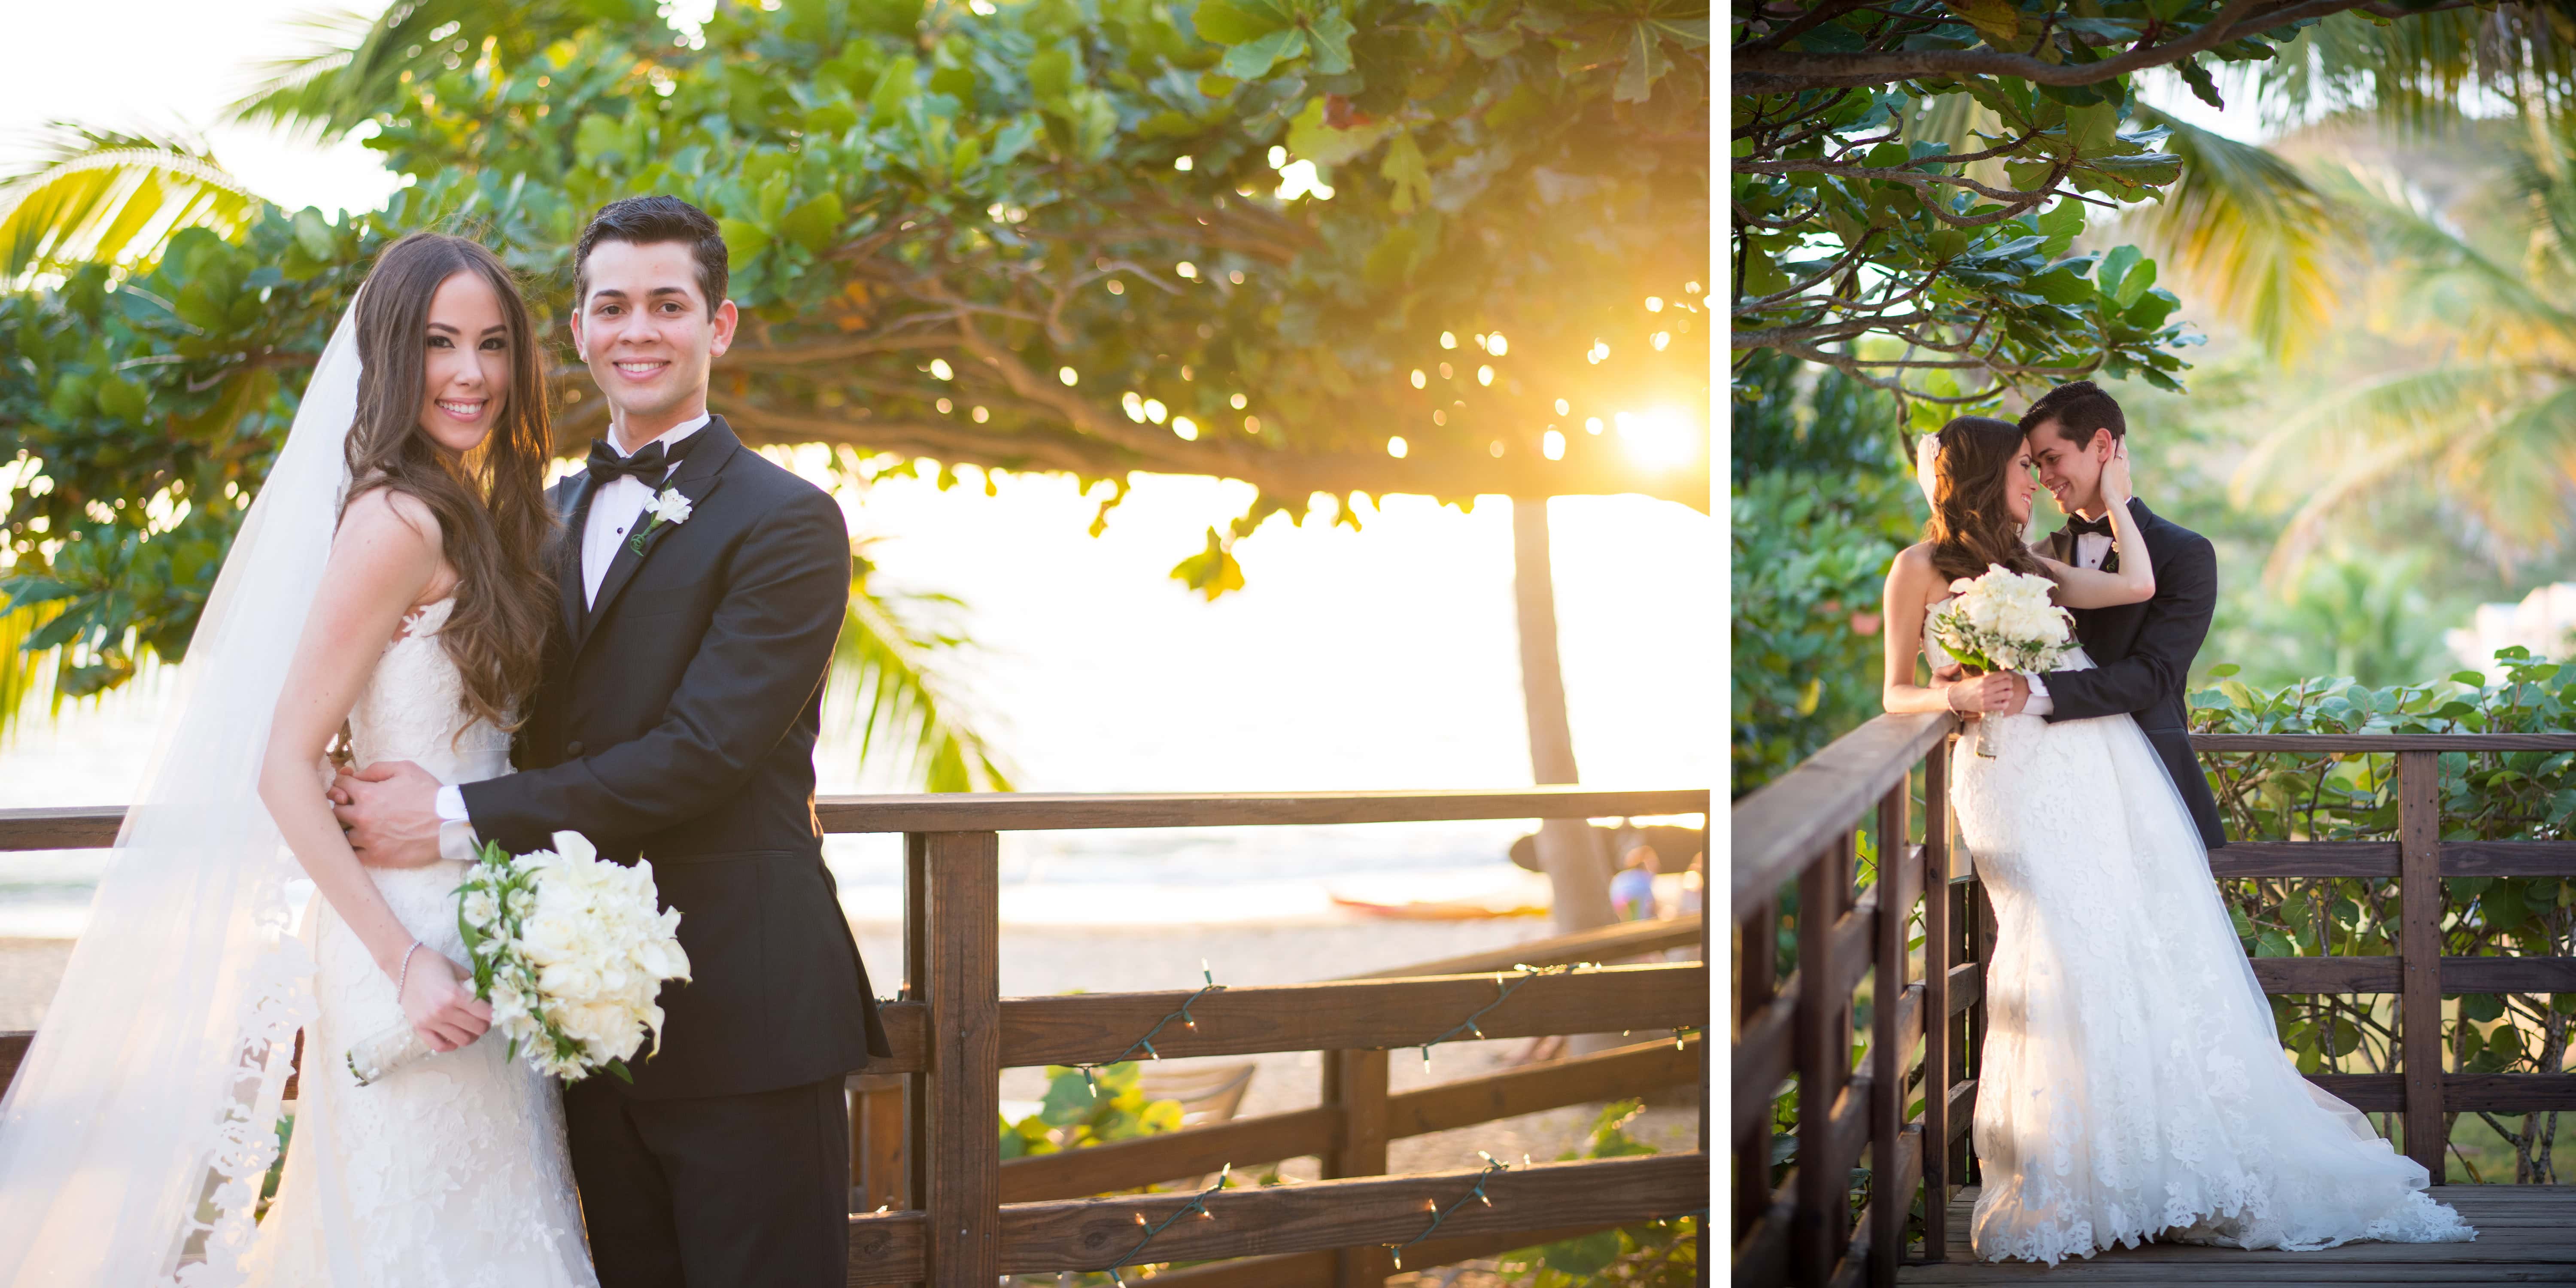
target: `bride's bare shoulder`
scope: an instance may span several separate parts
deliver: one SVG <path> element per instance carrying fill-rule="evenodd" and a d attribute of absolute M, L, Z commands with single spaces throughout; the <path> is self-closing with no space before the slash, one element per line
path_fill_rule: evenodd
<path fill-rule="evenodd" d="M 1898 552 L 1891 564 L 1890 575 L 1891 584 L 1927 583 L 1934 578 L 1933 542 L 1920 541 Z"/>
<path fill-rule="evenodd" d="M 436 578 L 443 561 L 442 531 L 435 515 L 423 500 L 393 488 L 376 485 L 357 492 L 345 505 L 331 549 L 332 580 L 366 597 L 380 590 L 406 596 L 422 590 Z"/>

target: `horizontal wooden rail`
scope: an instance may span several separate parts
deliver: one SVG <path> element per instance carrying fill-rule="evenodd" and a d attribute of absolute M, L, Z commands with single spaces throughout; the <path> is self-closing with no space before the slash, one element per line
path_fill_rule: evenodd
<path fill-rule="evenodd" d="M 2239 842 L 2208 852 L 2211 873 L 2220 879 L 2335 877 L 2394 878 L 2399 875 L 2400 849 L 2398 842 L 2311 842 Z M 2576 842 L 2490 841 L 2439 842 L 2438 853 L 2439 876 L 2449 879 L 2480 877 L 2576 876 Z"/>
<path fill-rule="evenodd" d="M 1706 814 L 1711 806 L 1707 789 L 1619 791 L 1570 786 L 1542 786 L 1515 789 L 1207 794 L 956 793 L 821 796 L 815 813 L 825 833 L 911 833 L 1195 827 L 1323 825 L 1497 819 L 1588 818 Z M 0 850 L 100 849 L 112 844 L 124 815 L 122 806 L 0 810 Z"/>
<path fill-rule="evenodd" d="M 1403 1242 L 1427 1228 L 1431 1206 L 1446 1207 L 1472 1190 L 1476 1170 L 1231 1188 L 1205 1197 L 1208 1217 L 1185 1217 L 1163 1229 L 1142 1259 L 1148 1263 L 1302 1253 Z M 1517 1166 L 1485 1179 L 1490 1205 L 1467 1203 L 1445 1218 L 1440 1228 L 1446 1238 L 1505 1237 L 1541 1241 L 1555 1228 L 1633 1223 L 1703 1212 L 1709 1204 L 1708 1159 L 1693 1152 Z M 1177 1193 L 1003 1205 L 999 1212 L 1001 1272 L 1008 1274 L 1106 1269 L 1136 1248 L 1148 1224 L 1186 1208 L 1193 1195 Z M 923 1278 L 924 1212 L 904 1211 L 851 1217 L 848 1285 L 910 1283 Z"/>
<path fill-rule="evenodd" d="M 2323 956 L 2319 957 L 2257 957 L 2249 960 L 2256 978 L 2267 994 L 2351 993 L 2399 993 L 2403 982 L 2402 959 L 2396 956 Z M 2442 995 L 2576 992 L 2576 957 L 2446 956 L 2441 958 L 2439 990 Z"/>
<path fill-rule="evenodd" d="M 1165 1058 L 1316 1050 L 1403 1048 L 1433 1040 L 1496 998 L 1499 988 L 1491 974 L 1226 989 L 1201 998 L 1190 1008 L 1196 1030 L 1169 1027 L 1155 1040 Z M 1489 1038 L 1512 1038 L 1571 1033 L 1705 1028 L 1708 1019 L 1707 970 L 1701 963 L 1616 966 L 1527 979 L 1476 1022 Z M 1001 999 L 1002 1067 L 1084 1063 L 1115 1058 L 1191 995 L 1185 991 Z M 869 1063 L 868 1074 L 929 1072 L 928 1013 L 922 1002 L 886 1001 L 879 1008 L 895 1054 Z M 13 1077 L 33 1034 L 0 1032 L 0 1089 Z"/>
<path fill-rule="evenodd" d="M 1331 1282 L 1337 1259 L 1333 1250 L 1227 1260 L 1160 1272 L 1149 1281 L 1153 1288 L 1310 1288 Z M 1616 1227 L 1597 1223 L 1535 1231 L 1513 1231 L 1462 1238 L 1436 1238 L 1413 1245 L 1405 1254 L 1409 1267 L 1441 1266 L 1585 1236 Z"/>
<path fill-rule="evenodd" d="M 1730 813 L 1732 907 L 1739 923 L 1776 899 L 1783 884 L 1797 876 L 1821 849 L 1893 786 L 1904 782 L 1914 763 L 1938 744 L 1958 724 L 1953 716 L 1930 714 L 1876 717 L 1734 805 Z"/>
<path fill-rule="evenodd" d="M 2442 1097 L 2446 1112 L 2484 1111 L 2506 1113 L 2526 1113 L 2576 1110 L 2576 1074 L 2447 1074 L 2442 1075 Z M 2307 1079 L 2364 1112 L 2398 1112 L 2404 1108 L 2405 1076 L 2393 1074 L 2313 1074 Z"/>
<path fill-rule="evenodd" d="M 1446 1208 L 1470 1192 L 1478 1173 L 1470 1170 L 1230 1189 L 1207 1197 L 1208 1218 L 1187 1218 L 1168 1226 L 1152 1245 L 1151 1259 L 1165 1261 L 1300 1252 L 1404 1242 L 1427 1229 L 1431 1207 Z M 1693 1151 L 1662 1155 L 1515 1166 L 1485 1179 L 1488 1204 L 1466 1203 L 1444 1219 L 1439 1230 L 1450 1237 L 1522 1232 L 1572 1224 L 1638 1222 L 1693 1213 L 1709 1205 L 1709 1170 L 1706 1156 Z M 1187 1205 L 1191 1195 L 1172 1194 L 1006 1205 L 1001 1211 L 1003 1273 L 1033 1273 L 1104 1268 L 1138 1244 L 1137 1214 L 1154 1223 Z"/>
<path fill-rule="evenodd" d="M 1677 948 L 1699 948 L 1703 931 L 1703 914 L 1691 913 L 1668 918 L 1631 922 L 1398 968 L 1344 976 L 1338 980 L 1385 979 L 1507 971 L 1517 964 L 1544 965 L 1610 961 Z"/>
<path fill-rule="evenodd" d="M 1285 1159 L 1319 1154 L 1329 1146 L 1338 1119 L 1329 1105 L 1274 1113 L 1003 1162 L 1001 1170 L 1004 1200 L 1019 1201 L 1080 1197 L 1215 1172 L 1230 1162 L 1239 1171 Z M 1562 1107 L 1641 1095 L 1700 1079 L 1697 1038 L 1685 1047 L 1670 1040 L 1636 1044 L 1593 1054 L 1559 1059 L 1389 1095 L 1386 1107 L 1389 1138 L 1410 1137 Z"/>
<path fill-rule="evenodd" d="M 1502 987 L 1492 973 L 1422 978 L 1232 988 L 1205 995 L 1190 1006 L 1195 1029 L 1169 1026 L 1154 1040 L 1164 1058 L 1313 1050 L 1398 1049 L 1433 1041 L 1497 999 Z M 1704 964 L 1623 965 L 1521 979 L 1504 1000 L 1476 1021 L 1486 1038 L 1705 1027 L 1708 1016 L 1708 972 Z M 1186 991 L 1003 999 L 1001 1003 L 1001 1062 L 1004 1067 L 1094 1062 L 1116 1058 L 1191 995 Z"/>
<path fill-rule="evenodd" d="M 2389 734 L 2301 734 L 2191 734 L 2190 743 L 2195 752 L 2263 752 L 2316 753 L 2339 752 L 2390 753 L 2405 751 L 2455 752 L 2529 750 L 2576 750 L 2576 734 Z"/>

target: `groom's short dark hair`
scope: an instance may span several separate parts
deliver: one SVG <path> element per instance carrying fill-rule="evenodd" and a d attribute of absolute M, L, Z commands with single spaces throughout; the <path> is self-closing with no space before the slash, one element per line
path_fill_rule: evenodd
<path fill-rule="evenodd" d="M 2107 429 L 2116 442 L 2125 438 L 2125 418 L 2116 400 L 2092 381 L 2081 380 L 2055 387 L 2030 406 L 2017 423 L 2026 436 L 2054 420 L 2061 438 L 2078 447 L 2091 441 L 2097 430 Z"/>
<path fill-rule="evenodd" d="M 587 295 L 587 260 L 600 242 L 622 242 L 639 246 L 675 241 L 690 246 L 696 266 L 698 283 L 710 312 L 725 301 L 729 275 L 728 250 L 715 221 L 700 208 L 670 195 L 651 195 L 620 199 L 600 208 L 582 232 L 575 246 L 576 310 Z"/>

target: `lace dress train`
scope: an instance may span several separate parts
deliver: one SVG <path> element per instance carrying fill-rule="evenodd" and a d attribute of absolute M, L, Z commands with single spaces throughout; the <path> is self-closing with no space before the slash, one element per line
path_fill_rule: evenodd
<path fill-rule="evenodd" d="M 2427 1169 L 2392 1149 L 2359 1112 L 2305 1080 L 2283 1053 L 2275 1025 L 2207 869 L 2206 852 L 2175 787 L 2134 720 L 2126 715 L 2051 723 L 2027 714 L 1988 721 L 1986 757 L 1963 737 L 1951 759 L 1956 818 L 1997 920 L 1972 1135 L 1984 1181 L 1970 1233 L 1979 1258 L 2056 1261 L 2153 1239 L 2309 1251 L 2361 1239 L 2427 1242 L 2473 1240 L 2476 1232 L 2426 1194 Z"/>
<path fill-rule="evenodd" d="M 248 1283 L 274 1288 L 596 1288 L 568 1162 L 558 1090 L 490 1036 L 455 1051 L 432 1055 L 367 1086 L 357 1086 L 344 1061 L 348 1047 L 404 1021 L 394 988 L 359 940 L 317 894 L 306 911 L 301 932 L 316 961 L 317 1018 L 305 1029 L 300 1091 L 279 1190 L 247 1257 Z M 507 773 L 508 735 L 461 714 L 458 673 L 435 637 L 454 600 L 429 605 L 390 646 L 350 718 L 357 761 L 411 760 L 450 784 Z M 368 870 L 395 913 L 428 950 L 464 961 L 453 896 L 465 864 L 443 861 L 417 870 Z"/>

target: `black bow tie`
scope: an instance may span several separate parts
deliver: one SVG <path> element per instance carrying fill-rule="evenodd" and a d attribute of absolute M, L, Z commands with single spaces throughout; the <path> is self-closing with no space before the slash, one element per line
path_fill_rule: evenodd
<path fill-rule="evenodd" d="M 2103 517 L 2096 519 L 2088 519 L 2078 515 L 2069 515 L 2065 530 L 2070 538 L 2088 533 L 2109 536 L 2114 534 L 2113 526 L 2106 513 Z"/>
<path fill-rule="evenodd" d="M 631 475 L 648 484 L 657 484 L 668 469 L 681 461 L 702 435 L 693 434 L 667 447 L 661 439 L 656 440 L 631 456 L 621 456 L 605 440 L 593 440 L 587 460 L 586 467 L 594 487 L 604 486 L 618 477 Z"/>

